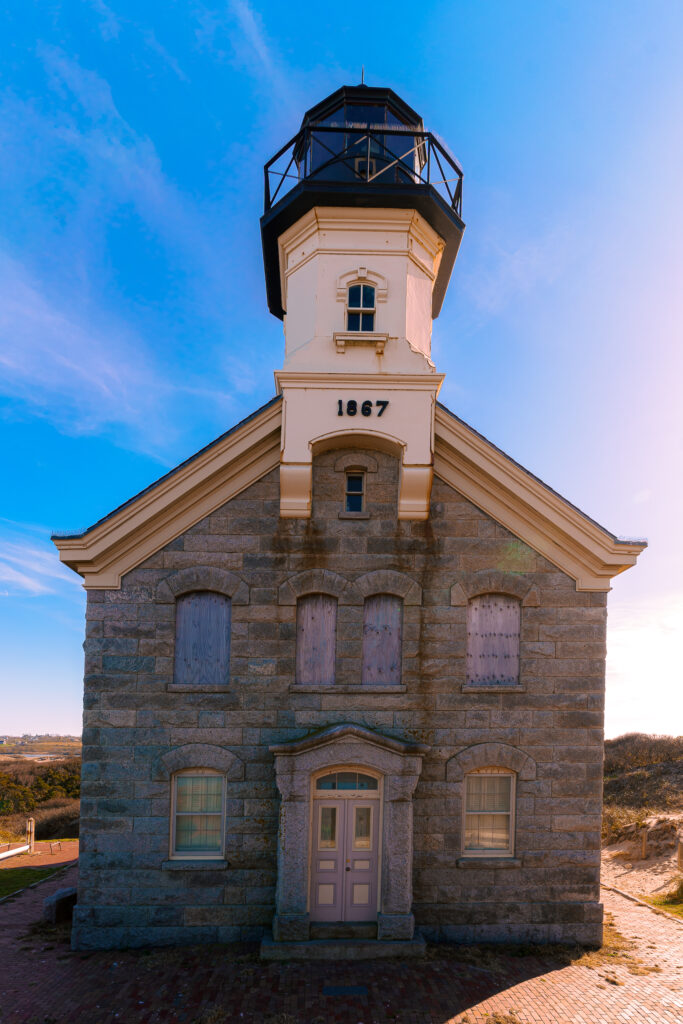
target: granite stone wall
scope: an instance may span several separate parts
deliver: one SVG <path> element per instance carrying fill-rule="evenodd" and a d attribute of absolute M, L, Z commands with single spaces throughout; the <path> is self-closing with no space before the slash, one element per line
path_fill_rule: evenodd
<path fill-rule="evenodd" d="M 441 481 L 435 478 L 428 522 L 397 522 L 398 461 L 387 454 L 366 454 L 368 519 L 340 518 L 345 483 L 341 452 L 328 452 L 314 460 L 312 519 L 280 520 L 277 470 L 272 472 L 126 575 L 119 590 L 89 592 L 85 652 L 81 874 L 74 929 L 74 946 L 88 948 L 258 939 L 272 925 L 279 803 L 270 744 L 296 739 L 334 723 L 353 722 L 398 739 L 429 744 L 414 798 L 414 912 L 417 926 L 428 938 L 464 941 L 513 940 L 599 942 L 602 932 L 599 887 L 606 594 L 577 592 L 573 581 Z M 216 586 L 217 578 L 232 596 L 231 676 L 224 691 L 179 691 L 173 687 L 175 595 L 184 588 Z M 190 767 L 195 752 L 204 766 L 213 758 L 227 776 L 226 858 L 220 865 L 169 860 L 170 776 L 179 767 Z M 465 686 L 467 597 L 486 590 L 512 592 L 522 600 L 520 687 L 506 692 L 484 692 Z M 462 778 L 468 766 L 483 766 L 493 758 L 517 766 L 515 859 L 504 862 L 462 858 Z M 386 572 L 405 595 L 402 685 L 385 692 L 360 688 L 363 598 L 369 573 Z M 296 595 L 324 574 L 339 598 L 336 685 L 294 691 Z"/>

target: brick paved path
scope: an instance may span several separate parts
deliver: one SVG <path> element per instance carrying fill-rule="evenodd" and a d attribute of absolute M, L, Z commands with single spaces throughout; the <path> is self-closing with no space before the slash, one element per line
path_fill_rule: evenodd
<path fill-rule="evenodd" d="M 626 966 L 562 966 L 548 957 L 497 955 L 493 961 L 465 962 L 452 952 L 420 963 L 310 964 L 261 964 L 250 950 L 216 947 L 130 952 L 71 953 L 64 939 L 41 931 L 26 938 L 31 923 L 39 918 L 43 898 L 56 888 L 74 883 L 75 867 L 0 907 L 0 1021 L 4 1024 L 252 1024 L 445 1024 L 450 1021 L 486 1022 L 487 1015 L 512 1013 L 524 1024 L 680 1024 L 683 1019 L 683 926 L 606 891 L 603 902 L 623 935 L 638 940 L 635 952 L 644 964 L 659 965 L 662 973 L 633 975 Z M 357 994 L 324 994 L 326 987 L 360 986 Z"/>

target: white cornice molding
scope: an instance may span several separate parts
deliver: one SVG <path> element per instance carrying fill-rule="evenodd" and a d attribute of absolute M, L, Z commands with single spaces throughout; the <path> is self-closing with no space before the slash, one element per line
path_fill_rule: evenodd
<path fill-rule="evenodd" d="M 437 405 L 435 417 L 435 447 L 434 470 L 436 475 L 576 581 L 577 591 L 607 591 L 614 576 L 633 566 L 646 543 L 619 541 L 515 463 L 465 424 Z"/>
<path fill-rule="evenodd" d="M 279 465 L 283 403 L 275 402 L 79 537 L 54 538 L 63 562 L 83 576 L 86 589 L 118 589 L 123 575 Z M 609 591 L 611 578 L 634 565 L 646 543 L 619 541 L 438 405 L 435 412 L 434 469 L 436 475 L 576 581 L 578 591 Z M 342 381 L 357 384 L 360 376 L 279 373 L 288 386 L 309 387 L 313 377 L 333 388 Z M 383 384 L 433 390 L 436 375 L 386 375 Z M 378 384 L 378 375 L 368 375 L 368 383 Z"/>

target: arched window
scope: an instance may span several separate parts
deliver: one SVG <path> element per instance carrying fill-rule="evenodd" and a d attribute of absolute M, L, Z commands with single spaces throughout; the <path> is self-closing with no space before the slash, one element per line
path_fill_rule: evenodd
<path fill-rule="evenodd" d="M 517 598 L 500 594 L 484 594 L 473 598 L 469 601 L 467 616 L 467 684 L 477 686 L 516 686 L 519 681 L 519 656 L 521 605 Z"/>
<path fill-rule="evenodd" d="M 178 772 L 172 779 L 172 802 L 171 857 L 177 859 L 222 858 L 224 850 L 225 812 L 225 776 L 213 770 L 197 768 Z"/>
<path fill-rule="evenodd" d="M 190 687 L 205 688 L 223 688 L 229 682 L 231 599 L 226 595 L 209 591 L 197 591 L 180 595 L 176 601 L 176 618 L 174 684 Z"/>
<path fill-rule="evenodd" d="M 400 685 L 401 680 L 403 602 L 400 597 L 388 594 L 376 594 L 366 598 L 364 605 L 362 668 L 361 678 L 364 684 L 387 685 Z"/>
<path fill-rule="evenodd" d="M 465 856 L 512 856 L 514 851 L 514 806 L 515 774 L 506 769 L 492 767 L 473 771 L 465 776 L 465 803 L 463 852 Z"/>
<path fill-rule="evenodd" d="M 300 597 L 297 602 L 296 678 L 297 685 L 333 685 L 335 679 L 337 597 L 326 594 L 315 593 Z"/>
<path fill-rule="evenodd" d="M 375 287 L 367 284 L 353 284 L 348 288 L 347 311 L 347 331 L 352 332 L 373 332 L 375 321 Z"/>

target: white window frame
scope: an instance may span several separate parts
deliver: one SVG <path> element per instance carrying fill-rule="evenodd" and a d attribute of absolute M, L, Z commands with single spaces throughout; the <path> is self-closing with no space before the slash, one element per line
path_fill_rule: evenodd
<path fill-rule="evenodd" d="M 348 515 L 360 514 L 366 512 L 366 474 L 365 470 L 359 470 L 347 469 L 345 475 L 344 512 Z M 351 512 L 347 507 L 348 500 L 349 496 L 357 496 L 360 494 L 361 498 L 361 509 L 355 512 Z M 350 492 L 348 488 L 348 481 L 351 476 L 357 477 L 361 477 L 362 483 L 361 491 Z"/>
<path fill-rule="evenodd" d="M 462 812 L 462 857 L 467 858 L 505 858 L 514 857 L 515 841 L 516 773 L 509 769 L 492 766 L 473 770 L 465 775 L 463 787 Z M 509 841 L 507 849 L 493 850 L 472 850 L 466 848 L 466 827 L 468 814 L 498 814 L 502 815 L 509 812 L 493 812 L 489 811 L 467 812 L 467 789 L 468 779 L 475 776 L 499 776 L 504 775 L 511 778 L 510 791 L 509 822 Z"/>
<path fill-rule="evenodd" d="M 351 282 L 347 285 L 346 300 L 346 332 L 354 334 L 370 334 L 374 333 L 376 328 L 377 306 L 377 287 L 373 282 L 369 282 L 365 280 Z M 350 304 L 350 291 L 352 287 L 361 287 L 361 303 L 363 300 L 363 288 L 373 288 L 374 302 L 373 307 L 352 307 Z M 372 332 L 364 331 L 362 327 L 362 318 L 363 314 L 372 314 L 373 318 L 373 323 Z M 357 330 L 350 328 L 349 323 L 349 314 L 360 314 L 359 327 Z"/>
<path fill-rule="evenodd" d="M 191 768 L 178 771 L 171 777 L 170 858 L 174 860 L 223 860 L 225 852 L 226 806 L 226 778 L 224 774 L 213 769 L 203 768 Z M 200 777 L 214 776 L 222 779 L 221 794 L 220 831 L 221 843 L 220 850 L 176 852 L 177 788 L 177 779 L 189 776 Z"/>

